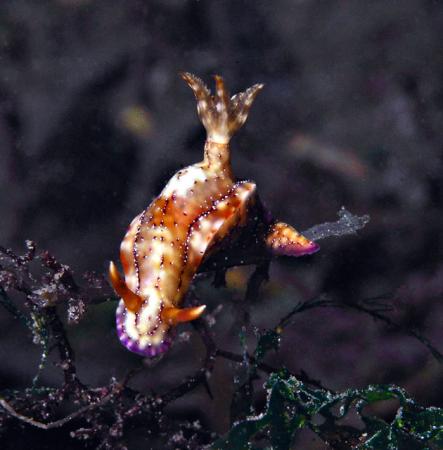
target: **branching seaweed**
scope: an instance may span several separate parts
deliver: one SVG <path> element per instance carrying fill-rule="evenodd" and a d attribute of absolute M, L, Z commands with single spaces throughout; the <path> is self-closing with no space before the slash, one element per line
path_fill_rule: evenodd
<path fill-rule="evenodd" d="M 129 386 L 132 378 L 146 367 L 130 372 L 121 380 L 110 379 L 106 386 L 93 387 L 86 385 L 78 377 L 73 350 L 59 312 L 65 312 L 67 323 L 77 323 L 86 312 L 88 306 L 110 300 L 116 300 L 103 277 L 92 274 L 85 275 L 82 282 L 76 280 L 70 268 L 59 262 L 47 252 L 38 252 L 35 243 L 27 241 L 25 255 L 17 255 L 12 250 L 0 247 L 0 305 L 30 331 L 34 344 L 42 346 L 41 359 L 32 386 L 21 391 L 7 389 L 0 393 L 0 437 L 6 434 L 11 426 L 32 427 L 47 431 L 62 428 L 69 430 L 71 438 L 82 440 L 95 448 L 110 449 L 126 448 L 126 430 L 131 427 L 155 437 L 162 448 L 213 449 L 252 449 L 267 443 L 277 450 L 288 449 L 301 428 L 308 428 L 333 449 L 365 449 L 438 448 L 443 445 L 443 410 L 436 408 L 425 408 L 418 405 L 400 388 L 393 386 L 374 386 L 337 393 L 324 387 L 321 381 L 313 379 L 305 372 L 291 373 L 285 368 L 272 366 L 264 360 L 269 352 L 278 352 L 281 336 L 297 314 L 316 308 L 333 307 L 366 314 L 387 325 L 409 334 L 423 343 L 437 360 L 442 362 L 442 355 L 427 339 L 415 330 L 405 330 L 389 317 L 389 304 L 373 299 L 352 304 L 342 303 L 324 296 L 298 304 L 272 328 L 257 334 L 255 349 L 251 353 L 245 345 L 241 354 L 218 347 L 205 320 L 195 321 L 194 327 L 205 347 L 205 356 L 201 367 L 190 376 L 166 392 L 139 392 Z M 231 430 L 224 436 L 217 436 L 196 422 L 172 420 L 165 409 L 167 405 L 182 397 L 199 386 L 203 386 L 211 398 L 210 376 L 217 358 L 228 360 L 242 367 L 242 378 L 234 380 L 235 390 L 231 403 Z M 215 284 L 223 284 L 225 271 L 233 265 L 254 263 L 258 266 L 248 281 L 245 297 L 246 305 L 255 299 L 262 283 L 268 279 L 270 256 L 265 254 L 241 255 L 233 251 L 221 261 L 209 261 L 202 269 L 215 275 Z M 342 209 L 339 221 L 311 228 L 307 233 L 314 239 L 353 233 L 367 223 L 367 217 L 359 218 Z M 57 353 L 57 367 L 63 372 L 63 383 L 58 387 L 39 386 L 39 375 L 50 353 Z M 396 399 L 400 406 L 394 419 L 388 422 L 365 413 L 365 406 L 387 399 Z M 267 402 L 263 411 L 255 411 L 254 398 L 259 378 L 266 379 Z M 342 421 L 352 409 L 360 418 L 360 426 L 343 425 Z M 60 418 L 58 412 L 64 405 L 75 411 Z M 249 315 L 245 313 L 242 329 L 249 328 Z M 191 289 L 189 301 L 195 301 L 195 294 Z"/>

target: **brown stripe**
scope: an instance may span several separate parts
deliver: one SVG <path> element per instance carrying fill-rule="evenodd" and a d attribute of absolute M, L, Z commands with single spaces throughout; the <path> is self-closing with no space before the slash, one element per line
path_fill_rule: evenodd
<path fill-rule="evenodd" d="M 139 294 L 140 288 L 140 269 L 139 271 L 140 265 L 138 259 L 138 251 L 137 247 L 141 232 L 141 226 L 144 222 L 147 211 L 147 209 L 145 209 L 141 214 L 139 222 L 137 226 L 137 230 L 135 235 L 133 249 L 133 254 L 134 266 L 137 277 L 137 282 L 136 293 Z"/>
<path fill-rule="evenodd" d="M 202 217 L 209 214 L 211 210 L 213 210 L 215 204 L 220 202 L 228 198 L 241 183 L 236 183 L 226 194 L 222 196 L 217 199 L 213 200 L 208 208 L 200 213 L 189 225 L 185 241 L 184 252 L 182 258 L 182 268 L 179 275 L 179 281 L 177 291 L 180 291 L 182 285 L 183 277 L 187 261 L 189 258 L 189 242 L 194 224 Z"/>

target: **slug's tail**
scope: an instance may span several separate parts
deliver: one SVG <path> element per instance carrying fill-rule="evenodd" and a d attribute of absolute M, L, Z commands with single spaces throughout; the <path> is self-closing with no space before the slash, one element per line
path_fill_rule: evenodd
<path fill-rule="evenodd" d="M 273 224 L 266 238 L 266 244 L 269 250 L 275 255 L 294 256 L 301 256 L 311 254 L 316 252 L 321 248 L 318 244 L 310 240 L 305 237 L 291 226 L 282 222 L 278 222 Z"/>
<path fill-rule="evenodd" d="M 216 87 L 215 94 L 212 96 L 210 91 L 203 81 L 194 75 L 186 72 L 181 74 L 182 77 L 192 89 L 196 98 L 198 115 L 206 130 L 208 140 L 220 144 L 227 144 L 234 133 L 243 125 L 247 118 L 251 106 L 258 92 L 263 88 L 264 84 L 256 84 L 246 90 L 231 97 L 221 76 L 215 74 L 215 81 Z"/>

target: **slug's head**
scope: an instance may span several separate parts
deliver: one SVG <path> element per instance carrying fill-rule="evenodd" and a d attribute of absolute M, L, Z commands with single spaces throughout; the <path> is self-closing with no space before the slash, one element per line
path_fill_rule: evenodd
<path fill-rule="evenodd" d="M 148 303 L 137 312 L 131 311 L 125 307 L 124 299 L 120 300 L 116 313 L 116 321 L 117 333 L 121 343 L 130 351 L 146 357 L 155 357 L 167 351 L 171 346 L 173 335 L 173 329 L 161 319 L 161 306 L 156 308 L 159 311 L 154 311 L 153 307 L 149 308 Z"/>
<path fill-rule="evenodd" d="M 111 261 L 109 269 L 109 274 L 112 286 L 121 299 L 116 311 L 116 323 L 118 336 L 122 344 L 130 351 L 146 357 L 155 357 L 165 352 L 170 348 L 174 334 L 175 326 L 182 322 L 190 321 L 198 318 L 205 311 L 206 305 L 187 308 L 166 307 L 157 289 L 153 288 L 150 292 L 146 292 L 146 297 L 142 298 L 130 290 L 118 272 L 116 266 Z"/>

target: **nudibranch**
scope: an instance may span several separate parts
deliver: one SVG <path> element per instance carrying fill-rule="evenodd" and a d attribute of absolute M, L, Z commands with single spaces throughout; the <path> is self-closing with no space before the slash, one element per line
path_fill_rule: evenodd
<path fill-rule="evenodd" d="M 216 244 L 247 223 L 248 212 L 257 200 L 256 185 L 250 181 L 238 181 L 234 178 L 231 166 L 229 143 L 232 136 L 246 121 L 251 105 L 263 85 L 256 84 L 245 91 L 230 97 L 222 77 L 216 75 L 214 96 L 200 79 L 189 73 L 183 73 L 182 77 L 193 91 L 196 98 L 198 115 L 207 132 L 203 161 L 180 170 L 172 177 L 158 197 L 143 211 L 133 219 L 121 244 L 120 257 L 124 273 L 123 280 L 114 263 L 110 262 L 109 275 L 113 286 L 120 299 L 116 313 L 117 332 L 121 342 L 131 351 L 144 356 L 155 357 L 170 348 L 173 330 L 177 324 L 197 319 L 205 311 L 205 305 L 185 308 L 180 308 L 192 280 L 202 263 L 216 248 Z M 319 248 L 317 244 L 307 239 L 289 225 L 279 222 L 270 222 L 263 243 L 271 253 L 298 256 L 315 252 Z"/>

